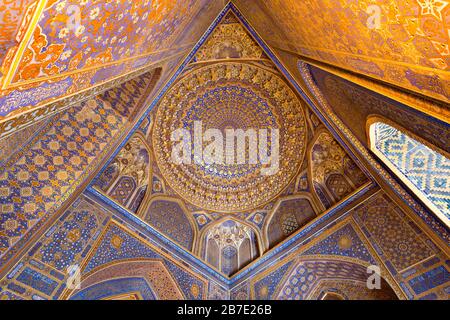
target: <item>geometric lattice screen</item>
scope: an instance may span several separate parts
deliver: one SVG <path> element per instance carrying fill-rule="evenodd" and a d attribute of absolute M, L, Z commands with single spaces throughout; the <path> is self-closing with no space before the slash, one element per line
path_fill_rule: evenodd
<path fill-rule="evenodd" d="M 450 226 L 450 160 L 444 156 L 395 128 L 383 122 L 376 122 L 371 125 L 370 130 L 371 149 L 416 195 L 424 201 L 435 214 L 439 216 L 446 225 Z"/>

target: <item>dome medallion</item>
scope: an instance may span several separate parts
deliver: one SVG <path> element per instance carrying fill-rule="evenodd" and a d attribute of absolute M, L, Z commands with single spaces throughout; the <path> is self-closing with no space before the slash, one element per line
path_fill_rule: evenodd
<path fill-rule="evenodd" d="M 306 147 L 306 123 L 302 103 L 289 87 L 277 74 L 252 64 L 234 63 L 219 63 L 203 67 L 190 72 L 178 81 L 165 95 L 158 107 L 152 139 L 157 163 L 164 177 L 172 188 L 187 201 L 203 209 L 219 212 L 241 212 L 259 207 L 272 200 L 285 189 L 298 172 L 303 161 Z M 225 140 L 227 129 L 241 129 L 245 131 L 253 129 L 257 132 L 262 129 L 266 129 L 269 154 L 270 150 L 272 129 L 279 129 L 279 155 L 278 170 L 269 175 L 262 173 L 270 164 L 262 164 L 259 160 L 255 163 L 249 161 L 249 140 L 246 141 L 246 160 L 243 164 L 223 162 L 209 164 L 204 160 L 187 164 L 176 164 L 172 159 L 172 149 L 175 142 L 171 141 L 171 136 L 174 131 L 181 128 L 187 129 L 193 138 L 195 124 L 201 123 L 203 133 L 209 129 L 219 129 Z"/>

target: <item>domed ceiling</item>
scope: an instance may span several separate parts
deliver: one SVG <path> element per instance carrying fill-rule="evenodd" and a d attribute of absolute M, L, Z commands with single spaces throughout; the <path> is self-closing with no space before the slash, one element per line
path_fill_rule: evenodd
<path fill-rule="evenodd" d="M 367 178 L 309 109 L 307 105 L 293 90 L 287 81 L 233 13 L 229 12 L 216 27 L 142 124 L 96 181 L 96 189 L 129 211 L 175 243 L 199 257 L 227 276 L 234 274 L 269 249 L 277 245 L 367 182 Z M 181 159 L 174 159 L 174 147 L 178 144 L 183 152 Z M 238 145 L 239 139 L 246 143 Z"/>
<path fill-rule="evenodd" d="M 306 144 L 306 123 L 302 104 L 286 83 L 278 75 L 260 66 L 237 62 L 218 62 L 191 71 L 168 92 L 158 107 L 153 134 L 153 145 L 156 159 L 164 177 L 170 186 L 187 201 L 201 208 L 223 212 L 243 211 L 253 209 L 270 201 L 286 188 L 299 170 L 304 157 Z M 245 131 L 259 129 L 279 129 L 279 169 L 265 174 L 264 167 L 269 171 L 270 164 L 263 164 L 259 161 L 227 164 L 225 159 L 216 163 L 203 158 L 197 163 L 173 165 L 171 152 L 172 144 L 167 142 L 171 140 L 171 133 L 180 128 L 186 128 L 194 137 L 194 121 L 201 121 L 203 132 L 210 128 L 219 129 L 225 137 L 227 129 L 241 129 Z M 249 160 L 250 154 L 249 149 L 250 143 L 246 143 L 245 158 Z"/>

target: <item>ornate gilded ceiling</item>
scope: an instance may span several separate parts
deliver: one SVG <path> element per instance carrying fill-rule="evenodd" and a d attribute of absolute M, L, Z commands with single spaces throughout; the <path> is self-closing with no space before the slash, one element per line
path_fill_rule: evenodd
<path fill-rule="evenodd" d="M 95 182 L 96 192 L 131 212 L 176 244 L 190 251 L 227 276 L 234 274 L 270 248 L 274 247 L 343 199 L 368 183 L 368 179 L 298 95 L 233 13 L 228 13 L 216 27 L 141 125 Z M 232 136 L 232 162 L 228 162 L 227 131 L 239 129 L 246 133 L 253 129 L 258 136 L 257 147 L 261 141 L 267 144 L 266 156 L 272 160 L 266 163 L 259 161 L 251 162 L 251 151 L 260 153 L 259 149 L 251 150 L 251 137 L 243 135 L 245 144 L 241 150 L 236 144 L 239 140 L 239 136 Z M 213 129 L 223 139 L 211 154 L 205 151 L 218 137 L 196 137 Z M 186 152 L 188 162 L 173 160 L 173 150 L 177 144 Z M 274 129 L 278 130 L 278 149 L 272 148 L 276 141 L 272 135 Z M 184 136 L 173 136 L 179 129 L 189 140 L 183 141 Z M 198 154 L 195 141 L 200 138 L 202 145 Z M 275 155 L 279 151 L 279 157 L 274 168 Z M 266 130 L 262 140 L 260 130 Z"/>
<path fill-rule="evenodd" d="M 4 53 L 1 78 L 0 107 L 7 111 L 8 121 L 0 117 L 0 138 L 34 122 L 32 126 L 0 141 L 0 175 L 0 299 L 285 299 L 372 298 L 445 299 L 448 295 L 448 230 L 384 169 L 361 144 L 367 143 L 364 128 L 372 115 L 398 121 L 431 144 L 445 148 L 446 124 L 435 124 L 396 101 L 384 100 L 366 88 L 357 89 L 325 68 L 308 66 L 297 57 L 304 54 L 370 76 L 360 83 L 371 84 L 376 77 L 372 71 L 383 70 L 381 80 L 413 90 L 404 79 L 416 79 L 424 94 L 445 101 L 438 91 L 447 84 L 438 68 L 435 51 L 424 52 L 413 65 L 409 53 L 445 40 L 440 31 L 421 43 L 420 32 L 441 29 L 431 21 L 441 19 L 444 30 L 448 19 L 446 1 L 411 2 L 411 19 L 407 20 L 404 6 L 393 0 L 381 5 L 383 14 L 392 9 L 393 15 L 368 38 L 355 17 L 364 22 L 367 1 L 276 1 L 266 2 L 239 0 L 226 4 L 221 1 L 151 1 L 146 8 L 134 1 L 37 1 L 20 1 L 0 8 L 16 16 L 0 26 L 0 53 Z M 250 137 L 244 148 L 233 150 L 234 162 L 227 162 L 227 150 L 216 137 L 225 138 L 231 129 L 265 134 L 269 163 L 251 162 Z M 383 289 L 375 293 L 366 288 L 367 266 L 380 266 Z M 416 15 L 420 24 L 413 39 L 403 40 L 401 29 L 391 25 L 394 20 L 414 22 Z M 74 4 L 81 5 L 81 25 L 67 33 L 68 10 Z M 185 151 L 190 163 L 173 161 L 174 145 Z M 195 146 L 196 131 L 214 133 L 203 141 L 200 154 Z M 81 288 L 71 288 L 72 270 L 80 271 Z M 431 189 L 446 188 L 444 179 L 436 179 Z M 418 169 L 426 162 L 420 156 L 411 158 Z M 376 53 L 370 51 L 376 41 L 386 40 Z M 238 3 L 250 21 L 255 23 L 256 31 L 233 3 Z M 195 138 L 187 143 L 173 132 Z M 292 42 L 281 48 L 274 46 L 287 39 Z M 404 55 L 398 66 L 391 62 L 399 55 Z M 273 132 L 279 132 L 279 144 L 274 143 Z M 430 9 L 438 2 L 440 15 Z M 339 38 L 333 30 L 346 34 Z M 279 150 L 278 161 L 271 158 Z M 397 151 L 398 139 L 392 143 Z M 314 48 L 315 43 L 327 48 Z"/>
<path fill-rule="evenodd" d="M 198 51 L 196 55 L 196 60 L 203 61 L 225 58 L 238 58 L 257 59 L 261 58 L 263 51 L 254 41 L 242 25 L 235 23 L 224 23 L 216 27 L 215 31 Z M 232 18 L 234 17 L 226 17 L 229 21 L 227 22 L 238 22 Z"/>
<path fill-rule="evenodd" d="M 256 65 L 233 62 L 218 62 L 192 71 L 173 86 L 162 101 L 155 116 L 155 126 L 153 132 L 153 144 L 156 160 L 163 175 L 169 185 L 187 201 L 201 208 L 221 212 L 245 211 L 254 209 L 268 202 L 284 190 L 297 173 L 302 163 L 306 148 L 306 122 L 302 103 L 280 76 Z M 171 133 L 179 128 L 185 128 L 194 136 L 194 121 L 201 121 L 204 131 L 210 128 L 216 128 L 225 134 L 226 128 L 247 130 L 253 129 L 279 130 L 279 168 L 272 174 L 264 174 L 264 169 L 269 170 L 270 164 L 266 165 L 259 162 L 253 164 L 246 162 L 238 165 L 237 158 L 233 164 L 226 164 L 225 158 L 219 163 L 208 164 L 208 159 L 201 159 L 198 164 L 186 164 L 174 165 L 172 159 L 172 144 L 168 143 L 171 139 Z M 250 143 L 246 143 L 246 149 L 238 152 L 244 152 L 247 160 L 250 156 L 249 149 Z M 236 49 L 232 45 L 226 48 Z"/>
<path fill-rule="evenodd" d="M 228 14 L 199 49 L 184 75 L 169 90 L 157 108 L 152 140 L 155 156 L 159 169 L 169 185 L 186 201 L 204 210 L 234 213 L 253 210 L 265 204 L 281 193 L 298 173 L 305 154 L 307 133 L 304 104 L 290 88 L 262 51 L 233 14 Z M 202 132 L 211 129 L 218 129 L 226 140 L 226 129 L 256 130 L 263 129 L 267 130 L 267 144 L 271 148 L 273 129 L 279 130 L 279 141 L 278 145 L 279 157 L 276 170 L 271 174 L 264 174 L 271 169 L 271 163 L 250 162 L 250 138 L 244 149 L 233 151 L 233 162 L 228 164 L 226 151 L 227 141 L 223 142 L 224 151 L 217 151 L 221 159 L 213 163 L 201 155 L 194 155 L 202 159 L 191 159 L 196 163 L 173 165 L 171 135 L 178 128 L 187 129 L 191 137 L 195 136 L 194 128 L 201 120 Z M 243 161 L 239 162 L 239 153 L 243 153 Z M 191 146 L 192 152 L 197 151 Z"/>
<path fill-rule="evenodd" d="M 223 7 L 220 2 L 211 2 L 204 0 L 175 1 L 171 0 L 156 1 L 42 0 L 27 0 L 25 1 L 8 1 L 0 3 L 0 137 L 7 135 L 16 129 L 25 127 L 35 120 L 44 118 L 57 110 L 59 111 L 80 100 L 80 96 L 86 98 L 105 90 L 102 86 L 116 86 L 120 83 L 145 72 L 169 58 L 180 59 L 205 30 L 213 18 Z M 193 22 L 193 18 L 201 13 L 202 18 Z"/>
<path fill-rule="evenodd" d="M 252 0 L 235 0 L 234 2 L 264 39 L 273 47 L 335 66 L 389 83 L 448 103 L 450 98 L 450 80 L 449 76 L 450 64 L 450 2 L 442 0 L 402 0 L 376 1 L 366 0 L 354 1 L 338 0 L 334 1 L 322 0 L 274 0 L 270 1 Z"/>

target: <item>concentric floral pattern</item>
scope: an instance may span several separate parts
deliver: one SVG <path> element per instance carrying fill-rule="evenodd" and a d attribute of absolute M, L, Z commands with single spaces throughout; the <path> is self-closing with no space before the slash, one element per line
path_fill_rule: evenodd
<path fill-rule="evenodd" d="M 262 205 L 276 197 L 289 183 L 298 171 L 304 158 L 306 142 L 306 125 L 302 103 L 283 80 L 277 75 L 255 65 L 235 63 L 220 63 L 203 67 L 188 74 L 171 88 L 158 107 L 153 138 L 153 144 L 158 165 L 171 187 L 187 201 L 205 209 L 223 212 L 229 212 L 249 210 Z M 194 121 L 201 121 L 203 132 L 208 129 L 219 129 L 225 138 L 227 129 L 258 130 L 267 129 L 268 152 L 270 155 L 272 129 L 279 129 L 279 168 L 273 175 L 264 175 L 261 169 L 266 168 L 271 164 L 250 163 L 248 138 L 245 148 L 246 160 L 244 164 L 233 164 L 221 163 L 207 164 L 203 159 L 200 163 L 176 164 L 171 159 L 172 150 L 171 133 L 180 128 L 187 129 L 194 138 Z"/>

